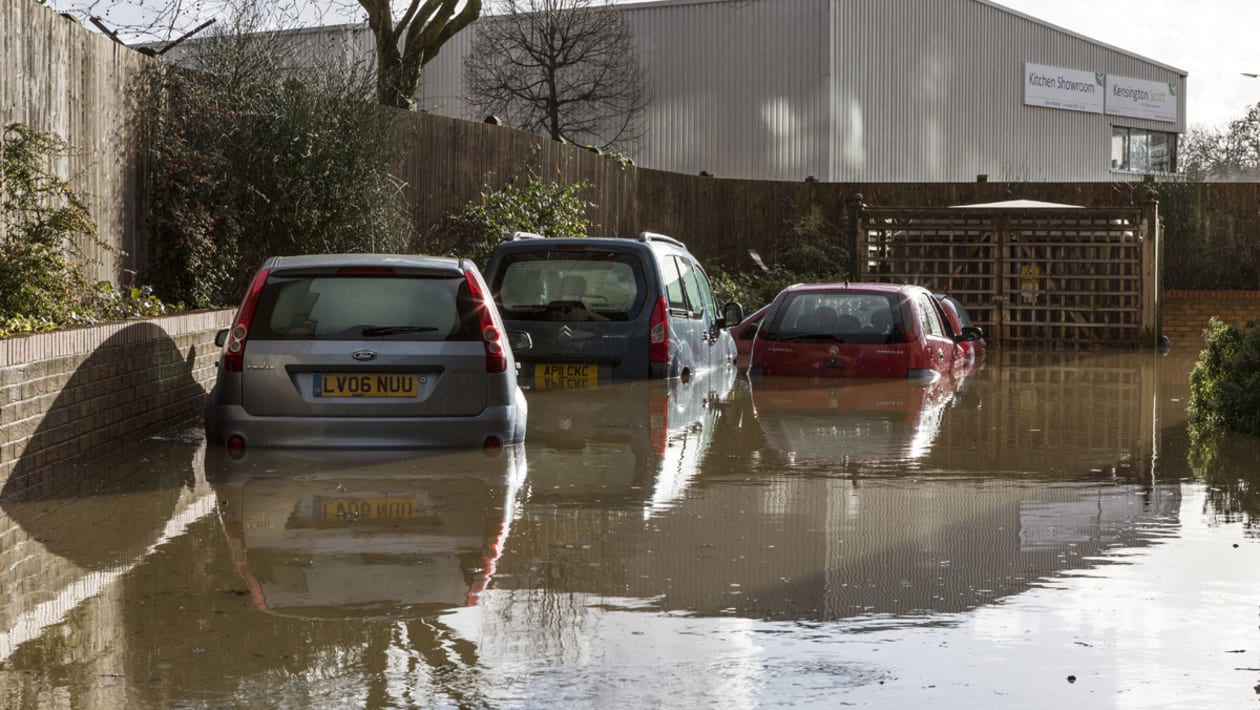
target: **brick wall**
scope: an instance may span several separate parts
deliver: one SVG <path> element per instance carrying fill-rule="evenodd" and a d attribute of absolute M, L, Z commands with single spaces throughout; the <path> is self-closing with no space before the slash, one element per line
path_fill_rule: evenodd
<path fill-rule="evenodd" d="M 213 342 L 216 330 L 229 326 L 232 310 L 201 312 L 0 340 L 0 497 L 25 499 L 63 492 L 47 490 L 55 481 L 64 486 L 66 478 L 55 476 L 57 465 L 81 457 L 103 456 L 199 415 L 204 395 L 213 381 L 218 351 Z"/>
<path fill-rule="evenodd" d="M 1206 327 L 1211 317 L 1215 316 L 1228 323 L 1242 327 L 1249 320 L 1260 321 L 1260 291 L 1167 291 L 1162 294 L 1162 332 L 1170 338 L 1174 350 L 1198 352 L 1203 346 L 1202 332 Z"/>

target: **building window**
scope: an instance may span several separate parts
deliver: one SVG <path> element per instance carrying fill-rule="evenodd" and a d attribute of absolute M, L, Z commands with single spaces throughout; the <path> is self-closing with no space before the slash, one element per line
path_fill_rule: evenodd
<path fill-rule="evenodd" d="M 1170 173 L 1175 171 L 1177 134 L 1118 126 L 1113 126 L 1111 145 L 1110 166 L 1112 170 L 1119 171 L 1147 173 L 1153 172 Z"/>

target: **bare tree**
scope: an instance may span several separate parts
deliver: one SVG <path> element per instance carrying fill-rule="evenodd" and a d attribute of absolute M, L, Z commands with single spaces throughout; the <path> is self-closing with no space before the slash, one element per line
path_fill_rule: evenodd
<path fill-rule="evenodd" d="M 1260 102 L 1250 107 L 1245 115 L 1230 122 L 1225 130 L 1195 126 L 1183 136 L 1179 151 L 1179 169 L 1193 178 L 1215 180 L 1255 180 L 1260 174 Z"/>
<path fill-rule="evenodd" d="M 460 0 L 416 0 L 412 0 L 398 20 L 394 19 L 391 0 L 357 0 L 367 12 L 369 25 L 376 39 L 377 79 L 377 93 L 380 104 L 411 109 L 423 66 L 437 56 L 442 45 L 481 14 L 481 0 L 463 0 L 463 8 L 459 9 Z"/>
<path fill-rule="evenodd" d="M 475 23 L 472 47 L 464 66 L 469 103 L 483 112 L 497 115 L 509 124 L 579 144 L 623 150 L 637 141 L 641 115 L 648 102 L 642 71 L 635 51 L 632 32 L 623 14 L 608 4 L 595 5 L 592 0 L 503 0 L 503 12 Z"/>
<path fill-rule="evenodd" d="M 332 22 L 360 21 L 365 13 L 375 40 L 377 98 L 380 104 L 411 109 L 423 66 L 436 57 L 443 44 L 480 15 L 483 0 L 283 0 L 267 4 L 266 13 L 271 30 L 316 26 Z M 204 26 L 208 20 L 234 14 L 253 4 L 253 0 L 52 0 L 59 11 L 91 23 L 117 41 L 141 43 L 170 43 Z"/>

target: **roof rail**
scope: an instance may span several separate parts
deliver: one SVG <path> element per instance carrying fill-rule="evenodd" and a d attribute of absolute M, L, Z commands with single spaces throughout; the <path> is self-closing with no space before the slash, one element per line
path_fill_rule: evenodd
<path fill-rule="evenodd" d="M 514 241 L 525 239 L 541 239 L 546 238 L 539 234 L 525 231 L 516 231 L 511 234 L 509 240 Z"/>
<path fill-rule="evenodd" d="M 685 249 L 687 247 L 679 240 L 668 235 L 647 231 L 641 231 L 638 236 L 638 240 L 643 242 L 652 241 L 661 241 L 673 244 Z"/>

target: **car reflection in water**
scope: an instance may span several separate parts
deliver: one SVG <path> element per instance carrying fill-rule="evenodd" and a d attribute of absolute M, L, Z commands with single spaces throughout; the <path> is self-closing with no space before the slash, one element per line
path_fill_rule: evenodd
<path fill-rule="evenodd" d="M 928 453 L 940 429 L 944 413 L 966 377 L 966 372 L 956 375 L 946 375 L 927 381 L 899 379 L 828 379 L 767 377 L 750 384 L 752 409 L 768 444 L 793 463 L 809 462 L 859 466 L 863 468 L 903 468 L 906 462 L 919 460 Z"/>
<path fill-rule="evenodd" d="M 207 460 L 207 477 L 216 492 L 223 530 L 236 568 L 258 609 L 286 615 L 315 618 L 411 618 L 477 604 L 493 575 L 508 534 L 517 494 L 527 471 L 522 446 L 492 451 L 314 453 L 255 449 L 238 461 L 221 454 Z"/>
<path fill-rule="evenodd" d="M 712 437 L 735 382 L 736 369 L 725 365 L 685 379 L 630 381 L 596 388 L 561 391 L 538 390 L 530 393 L 530 418 L 527 440 L 532 466 L 530 485 L 530 503 L 579 504 L 598 502 L 604 505 L 642 507 L 646 516 L 670 507 L 685 493 L 712 441 Z"/>

